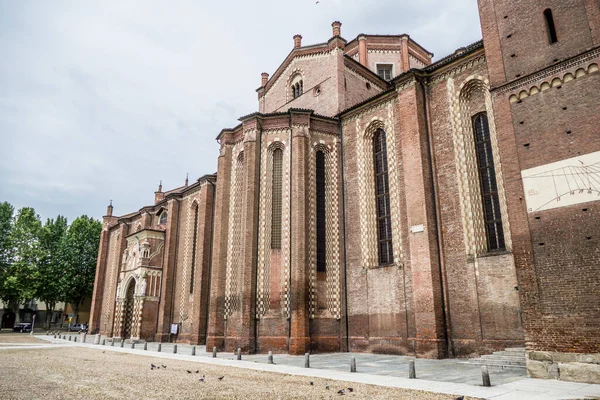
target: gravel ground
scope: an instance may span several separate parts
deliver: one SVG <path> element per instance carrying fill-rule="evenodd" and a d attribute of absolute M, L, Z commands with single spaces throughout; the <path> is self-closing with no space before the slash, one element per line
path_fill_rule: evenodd
<path fill-rule="evenodd" d="M 0 363 L 2 370 L 0 377 L 0 399 L 187 399 L 241 399 L 245 400 L 308 399 L 332 399 L 336 398 L 367 399 L 455 399 L 456 396 L 344 382 L 250 370 L 191 362 L 173 360 L 81 348 L 0 350 Z M 165 364 L 167 368 L 151 370 L 150 363 L 157 365 Z M 336 393 L 343 388 L 347 391 L 343 397 Z M 203 374 L 207 377 L 205 383 L 198 380 Z M 326 382 L 331 386 L 329 390 L 324 389 Z M 351 387 L 355 390 L 351 394 L 347 387 Z M 225 376 L 222 381 L 217 380 L 221 376 Z M 9 335 L 1 335 L 4 340 Z M 308 383 L 312 380 L 314 385 Z"/>
<path fill-rule="evenodd" d="M 29 335 L 29 333 L 2 333 L 0 336 L 0 345 L 3 343 L 42 343 L 47 344 L 48 342 L 37 338 L 33 336 Z M 1 397 L 1 392 L 0 395 Z"/>

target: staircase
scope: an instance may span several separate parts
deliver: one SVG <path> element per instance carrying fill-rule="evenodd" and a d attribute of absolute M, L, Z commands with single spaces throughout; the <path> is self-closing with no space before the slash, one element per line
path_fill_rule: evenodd
<path fill-rule="evenodd" d="M 480 358 L 470 359 L 464 363 L 480 365 L 486 365 L 491 368 L 491 367 L 498 368 L 525 369 L 526 365 L 525 348 L 516 347 L 514 348 L 507 348 L 503 351 L 496 351 L 489 355 L 484 355 Z"/>

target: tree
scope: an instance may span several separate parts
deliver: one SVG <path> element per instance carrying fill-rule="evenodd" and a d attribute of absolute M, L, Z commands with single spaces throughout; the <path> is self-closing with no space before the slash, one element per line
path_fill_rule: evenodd
<path fill-rule="evenodd" d="M 12 265 L 14 253 L 14 247 L 12 243 L 12 232 L 14 208 L 9 202 L 2 202 L 0 205 L 0 299 L 4 300 L 8 298 L 4 283 L 6 281 L 9 274 L 9 267 Z M 7 303 L 5 306 L 9 306 Z"/>
<path fill-rule="evenodd" d="M 12 250 L 9 263 L 4 270 L 1 283 L 0 295 L 0 299 L 14 311 L 18 317 L 18 313 L 19 305 L 34 298 L 36 291 L 37 276 L 38 272 L 37 267 L 42 254 L 41 250 L 39 237 L 42 227 L 40 219 L 33 208 L 25 207 L 18 211 L 13 224 L 9 237 L 9 239 Z"/>
<path fill-rule="evenodd" d="M 99 244 L 99 240 L 102 227 L 101 222 L 85 215 L 75 219 L 69 228 L 66 235 L 61 243 L 61 268 L 63 272 L 62 278 L 62 284 L 65 290 L 64 295 L 64 300 L 73 305 L 76 320 L 77 320 L 80 307 L 86 297 L 92 294 L 95 275 L 96 263 Z"/>
<path fill-rule="evenodd" d="M 50 319 L 55 309 L 57 302 L 61 300 L 65 291 L 61 277 L 62 270 L 60 259 L 60 251 L 61 245 L 66 236 L 67 230 L 67 219 L 59 215 L 55 220 L 51 219 L 47 219 L 46 223 L 41 230 L 40 235 L 41 258 L 38 267 L 36 290 L 35 297 L 44 303 L 46 307 L 46 327 L 49 329 Z"/>

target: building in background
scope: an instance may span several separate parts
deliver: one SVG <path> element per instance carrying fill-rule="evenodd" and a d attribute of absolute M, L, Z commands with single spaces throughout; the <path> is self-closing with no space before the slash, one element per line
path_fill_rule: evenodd
<path fill-rule="evenodd" d="M 237 126 L 219 132 L 218 172 L 165 193 L 159 185 L 154 204 L 118 218 L 110 205 L 104 220 L 91 313 L 91 331 L 123 339 L 189 342 L 228 351 L 303 353 L 337 351 L 383 352 L 433 358 L 468 357 L 511 347 L 527 347 L 527 368 L 532 377 L 600 382 L 600 242 L 600 140 L 596 127 L 600 125 L 600 10 L 597 0 L 542 1 L 479 0 L 483 39 L 439 60 L 407 35 L 361 35 L 347 42 L 341 35 L 341 22 L 332 23 L 332 36 L 325 43 L 303 46 L 300 34 L 293 37 L 293 49 L 272 76 L 263 72 L 258 94 L 258 111 L 240 118 Z"/>

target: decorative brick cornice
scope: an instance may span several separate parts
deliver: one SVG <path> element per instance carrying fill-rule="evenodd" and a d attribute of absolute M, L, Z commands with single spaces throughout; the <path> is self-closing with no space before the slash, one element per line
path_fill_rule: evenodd
<path fill-rule="evenodd" d="M 548 67 L 547 68 L 536 73 L 531 74 L 508 83 L 491 89 L 492 94 L 498 95 L 513 91 L 520 88 L 528 86 L 533 83 L 558 74 L 569 69 L 593 60 L 600 56 L 600 47 L 596 47 L 584 53 Z"/>
<path fill-rule="evenodd" d="M 460 73 L 466 70 L 485 63 L 486 59 L 485 54 L 482 54 L 475 58 L 468 59 L 463 62 L 459 63 L 453 67 L 438 75 L 433 75 L 428 81 L 428 85 L 433 85 L 443 80 L 447 80 L 447 79 Z"/>

